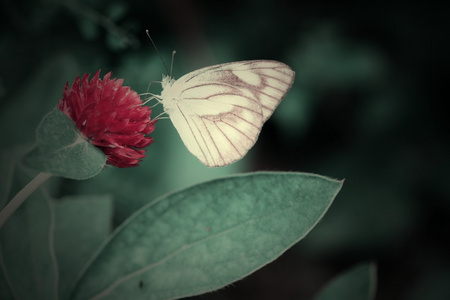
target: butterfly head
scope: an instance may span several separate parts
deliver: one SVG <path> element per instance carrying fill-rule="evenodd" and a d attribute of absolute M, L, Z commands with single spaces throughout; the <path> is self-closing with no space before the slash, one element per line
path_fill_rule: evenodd
<path fill-rule="evenodd" d="M 169 75 L 163 75 L 162 80 L 162 84 L 161 82 L 163 90 L 167 88 L 172 86 L 174 84 L 175 80 L 174 78 L 173 78 Z"/>

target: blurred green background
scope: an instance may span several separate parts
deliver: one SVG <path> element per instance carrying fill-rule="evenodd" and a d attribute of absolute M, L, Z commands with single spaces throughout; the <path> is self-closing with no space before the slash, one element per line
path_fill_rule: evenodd
<path fill-rule="evenodd" d="M 199 297 L 203 299 L 310 299 L 329 280 L 341 271 L 361 261 L 372 260 L 378 263 L 378 299 L 450 299 L 449 217 L 450 213 L 448 114 L 443 106 L 448 82 L 444 79 L 449 69 L 449 9 L 434 3 L 398 5 L 387 2 L 346 1 L 336 4 L 331 1 L 226 1 L 52 0 L 26 1 L 0 0 L 0 117 L 2 154 L 14 146 L 28 147 L 33 144 L 35 128 L 44 115 L 57 105 L 66 81 L 72 82 L 76 76 L 102 69 L 102 76 L 110 71 L 139 93 L 146 92 L 150 81 L 160 80 L 165 69 L 145 34 L 148 28 L 166 63 L 170 64 L 172 50 L 176 50 L 173 74 L 175 78 L 201 67 L 217 63 L 251 59 L 273 59 L 288 63 L 297 74 L 293 87 L 263 129 L 256 145 L 242 161 L 227 167 L 215 169 L 205 167 L 187 151 L 169 120 L 159 120 L 153 136 L 156 142 L 148 148 L 148 156 L 139 168 L 124 169 L 108 168 L 95 178 L 84 181 L 62 180 L 53 196 L 107 194 L 114 197 L 114 225 L 118 224 L 134 211 L 158 196 L 206 180 L 243 171 L 270 170 L 311 172 L 346 180 L 343 189 L 322 221 L 305 239 L 274 262 L 248 277 L 220 291 Z M 159 84 L 152 84 L 151 92 L 160 93 Z M 153 115 L 159 115 L 162 107 L 155 107 Z"/>

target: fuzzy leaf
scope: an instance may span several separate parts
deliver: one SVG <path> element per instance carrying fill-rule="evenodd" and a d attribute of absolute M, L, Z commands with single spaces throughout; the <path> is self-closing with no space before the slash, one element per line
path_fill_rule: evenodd
<path fill-rule="evenodd" d="M 52 247 L 54 241 L 52 233 L 53 215 L 49 200 L 39 188 L 26 201 L 8 220 L 0 231 L 0 258 L 3 276 L 10 291 L 0 290 L 0 299 L 47 299 L 49 300 L 58 298 L 57 293 L 58 276 L 56 259 Z"/>
<path fill-rule="evenodd" d="M 198 294 L 217 289 L 244 277 L 272 261 L 307 234 L 317 223 L 326 212 L 342 185 L 342 182 L 316 175 L 297 173 L 255 173 L 210 181 L 163 197 L 147 205 L 128 219 L 112 236 L 109 241 L 93 260 L 81 278 L 73 294 L 73 299 L 164 299 L 171 299 Z"/>
<path fill-rule="evenodd" d="M 363 263 L 345 272 L 334 279 L 328 284 L 324 288 L 314 300 L 346 300 L 350 299 L 365 300 L 371 300 L 375 298 L 376 282 L 376 271 L 374 263 Z"/>
<path fill-rule="evenodd" d="M 72 179 L 86 179 L 96 175 L 104 168 L 106 161 L 106 157 L 103 152 L 86 140 L 77 129 L 73 121 L 58 109 L 54 109 L 44 117 L 38 128 L 36 133 L 37 145 L 25 158 L 25 164 L 32 168 L 59 176 Z"/>
<path fill-rule="evenodd" d="M 76 196 L 66 197 L 55 202 L 55 252 L 58 260 L 59 274 L 59 299 L 67 299 L 74 284 L 82 268 L 97 249 L 110 233 L 113 211 L 113 204 L 112 197 L 108 195 L 86 195 L 82 196 Z"/>
<path fill-rule="evenodd" d="M 4 300 L 11 299 L 66 299 L 76 279 L 84 265 L 110 233 L 112 216 L 112 201 L 111 196 L 72 196 L 56 201 L 48 196 L 49 191 L 54 189 L 55 182 L 47 181 L 43 187 L 35 191 L 8 220 L 0 231 L 0 299 Z M 6 156 L 11 160 L 8 168 L 1 168 L 2 173 L 7 172 L 0 186 L 0 193 L 5 199 L 0 199 L 0 203 L 5 204 L 35 175 L 16 162 L 16 156 L 22 156 L 23 152 L 17 149 L 11 149 Z"/>

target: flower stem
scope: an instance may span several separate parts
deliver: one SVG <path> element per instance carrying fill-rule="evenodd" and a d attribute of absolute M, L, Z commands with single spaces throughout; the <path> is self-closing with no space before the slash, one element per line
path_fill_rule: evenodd
<path fill-rule="evenodd" d="M 0 230 L 9 218 L 17 209 L 32 193 L 52 176 L 50 173 L 41 172 L 33 179 L 21 190 L 17 193 L 11 201 L 1 210 L 0 215 Z"/>

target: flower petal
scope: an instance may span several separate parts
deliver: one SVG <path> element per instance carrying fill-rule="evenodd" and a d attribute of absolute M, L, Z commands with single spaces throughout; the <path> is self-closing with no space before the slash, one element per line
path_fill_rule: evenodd
<path fill-rule="evenodd" d="M 123 79 L 111 79 L 112 72 L 108 72 L 101 80 L 99 69 L 89 81 L 89 73 L 76 78 L 70 88 L 68 83 L 64 86 L 63 97 L 59 103 L 59 109 L 72 119 L 82 134 L 94 145 L 100 148 L 107 155 L 107 163 L 119 167 L 132 167 L 137 165 L 145 155 L 145 150 L 141 149 L 153 144 L 153 139 L 148 135 L 154 131 L 156 120 L 151 120 L 151 109 L 145 106 L 137 93 L 129 88 L 123 85 Z"/>

